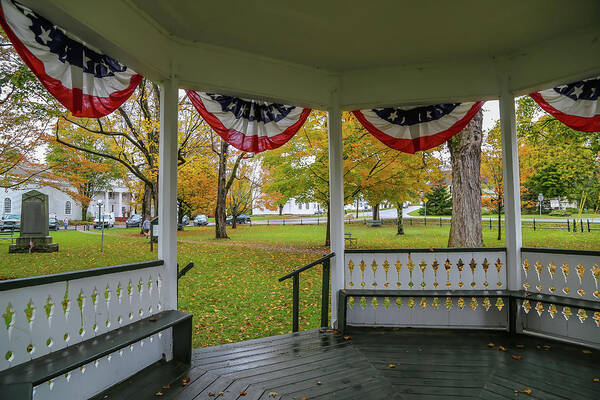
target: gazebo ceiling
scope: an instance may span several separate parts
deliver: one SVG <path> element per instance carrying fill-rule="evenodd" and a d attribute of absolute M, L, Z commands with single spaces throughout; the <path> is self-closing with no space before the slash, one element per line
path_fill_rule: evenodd
<path fill-rule="evenodd" d="M 234 2 L 183 0 L 106 0 L 101 2 L 89 0 L 20 0 L 37 12 L 124 62 L 152 80 L 161 80 L 173 74 L 179 79 L 181 87 L 261 98 L 317 107 L 330 104 L 332 88 L 339 87 L 342 106 L 348 109 L 378 105 L 405 104 L 455 100 L 476 100 L 498 97 L 500 81 L 507 78 L 511 89 L 516 95 L 600 73 L 600 1 L 590 0 L 569 2 L 544 0 L 489 2 L 474 0 L 455 2 L 416 2 L 412 1 L 350 2 L 340 0 L 295 2 L 267 1 Z"/>

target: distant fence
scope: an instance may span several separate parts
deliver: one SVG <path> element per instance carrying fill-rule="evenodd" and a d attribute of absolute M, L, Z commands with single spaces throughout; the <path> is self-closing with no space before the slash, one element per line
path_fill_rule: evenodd
<path fill-rule="evenodd" d="M 562 220 L 528 219 L 522 219 L 522 229 L 543 230 L 543 229 L 558 230 L 564 230 L 574 233 L 584 233 L 596 231 L 600 231 L 600 222 L 587 219 L 566 219 Z M 251 225 L 319 225 L 327 223 L 327 216 L 317 217 L 308 216 L 305 218 L 298 218 L 265 220 L 252 222 Z M 442 217 L 403 217 L 403 225 L 407 227 L 414 226 L 435 227 L 450 226 L 450 219 Z M 489 217 L 482 219 L 482 228 L 491 230 L 498 229 L 498 218 Z M 345 218 L 345 225 L 365 225 L 370 218 L 351 218 Z M 396 225 L 398 221 L 397 218 L 388 218 L 384 219 L 380 219 L 383 225 Z M 505 227 L 503 219 L 500 226 Z"/>

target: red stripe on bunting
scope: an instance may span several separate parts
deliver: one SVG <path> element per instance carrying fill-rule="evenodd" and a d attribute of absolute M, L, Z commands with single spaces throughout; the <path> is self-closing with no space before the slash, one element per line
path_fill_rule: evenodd
<path fill-rule="evenodd" d="M 4 30 L 20 57 L 36 76 L 45 88 L 65 107 L 76 117 L 100 118 L 109 114 L 115 110 L 129 98 L 139 83 L 142 81 L 143 77 L 138 74 L 132 76 L 128 87 L 122 90 L 114 92 L 108 97 L 99 97 L 86 94 L 79 88 L 74 88 L 70 89 L 66 87 L 58 80 L 46 74 L 44 64 L 32 54 L 13 32 L 6 20 L 2 7 L 0 5 L 0 24 Z"/>
<path fill-rule="evenodd" d="M 600 115 L 595 115 L 592 117 L 582 117 L 563 113 L 549 104 L 538 91 L 530 94 L 530 97 L 543 109 L 548 113 L 572 129 L 583 132 L 596 132 L 600 131 Z"/>
<path fill-rule="evenodd" d="M 380 141 L 384 144 L 389 147 L 406 153 L 413 154 L 419 151 L 424 151 L 432 148 L 444 143 L 452 137 L 462 131 L 465 127 L 479 111 L 485 102 L 481 101 L 475 103 L 462 119 L 459 120 L 448 129 L 432 135 L 411 139 L 402 139 L 391 136 L 381 131 L 368 121 L 364 115 L 358 110 L 353 111 L 353 113 L 363 126 L 368 131 Z"/>
<path fill-rule="evenodd" d="M 234 129 L 227 129 L 218 118 L 211 113 L 207 111 L 200 96 L 194 90 L 186 90 L 187 95 L 190 100 L 201 116 L 222 139 L 239 150 L 246 152 L 257 153 L 278 148 L 290 140 L 304 124 L 311 111 L 309 108 L 304 108 L 299 120 L 281 133 L 271 137 L 254 135 L 250 136 L 246 136 L 245 134 Z"/>

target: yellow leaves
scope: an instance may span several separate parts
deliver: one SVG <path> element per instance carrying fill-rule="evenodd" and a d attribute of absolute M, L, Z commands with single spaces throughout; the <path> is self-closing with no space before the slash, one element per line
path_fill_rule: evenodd
<path fill-rule="evenodd" d="M 388 368 L 394 368 L 397 366 L 394 364 L 390 364 L 392 363 L 388 364 Z"/>
<path fill-rule="evenodd" d="M 519 360 L 519 361 L 523 359 L 523 357 L 519 355 L 512 355 L 512 358 L 515 360 Z"/>
<path fill-rule="evenodd" d="M 526 394 L 530 395 L 532 394 L 532 390 L 529 388 L 525 388 L 521 389 L 521 392 Z"/>
<path fill-rule="evenodd" d="M 495 347 L 495 344 L 491 342 L 489 344 L 488 342 L 488 347 L 492 348 Z"/>

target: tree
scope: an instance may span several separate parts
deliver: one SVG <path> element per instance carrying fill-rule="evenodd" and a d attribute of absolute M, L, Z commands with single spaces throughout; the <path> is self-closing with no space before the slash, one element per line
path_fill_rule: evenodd
<path fill-rule="evenodd" d="M 184 215 L 189 212 L 193 215 L 198 214 L 210 214 L 214 208 L 216 197 L 217 176 L 216 161 L 212 154 L 200 150 L 198 154 L 189 159 L 190 160 L 180 167 L 178 171 L 178 201 L 180 208 L 179 223 Z"/>
<path fill-rule="evenodd" d="M 444 182 L 439 181 L 434 184 L 431 188 L 431 192 L 426 195 L 427 201 L 427 214 L 432 215 L 446 215 L 451 214 L 452 208 L 452 200 L 449 192 L 447 187 L 442 183 Z M 424 215 L 424 209 L 420 209 L 418 214 Z"/>
<path fill-rule="evenodd" d="M 116 112 L 99 119 L 77 119 L 67 114 L 62 117 L 65 121 L 86 131 L 91 135 L 98 135 L 107 139 L 109 146 L 104 149 L 96 149 L 91 147 L 78 145 L 61 136 L 59 131 L 56 135 L 56 142 L 75 150 L 90 153 L 121 164 L 131 174 L 143 183 L 142 208 L 142 219 L 150 216 L 153 204 L 155 214 L 158 209 L 158 176 L 160 117 L 159 86 L 144 79 L 129 100 L 122 105 Z M 188 100 L 182 99 L 179 104 L 180 123 L 178 133 L 178 166 L 183 165 L 191 154 L 199 147 L 207 145 L 208 128 Z"/>
<path fill-rule="evenodd" d="M 467 126 L 458 134 L 453 137 L 447 142 L 450 153 L 450 157 L 452 168 L 452 216 L 448 247 L 482 247 L 481 193 L 480 169 L 481 161 L 482 127 L 482 114 L 480 110 Z"/>
<path fill-rule="evenodd" d="M 239 178 L 235 179 L 229 190 L 227 198 L 227 209 L 229 214 L 232 218 L 232 229 L 236 229 L 237 225 L 237 217 L 245 213 L 252 209 L 253 196 L 256 190 L 256 184 L 252 179 L 252 174 L 249 167 L 245 165 L 245 168 L 240 168 Z"/>
<path fill-rule="evenodd" d="M 492 130 L 488 133 L 482 154 L 481 171 L 482 179 L 489 191 L 482 199 L 482 206 L 486 207 L 497 212 L 498 224 L 498 232 L 497 239 L 501 241 L 501 217 L 504 198 L 503 197 L 503 163 L 501 143 L 501 128 L 498 121 Z"/>
<path fill-rule="evenodd" d="M 55 142 L 51 142 L 46 155 L 46 161 L 52 166 L 49 184 L 70 195 L 81 205 L 82 219 L 86 218 L 90 202 L 96 194 L 109 188 L 111 181 L 124 178 L 124 169 L 115 162 L 90 153 L 73 151 Z M 61 136 L 69 138 L 70 142 L 78 145 L 100 149 L 106 147 L 105 138 L 88 135 L 86 131 L 72 125 L 63 124 Z"/>

